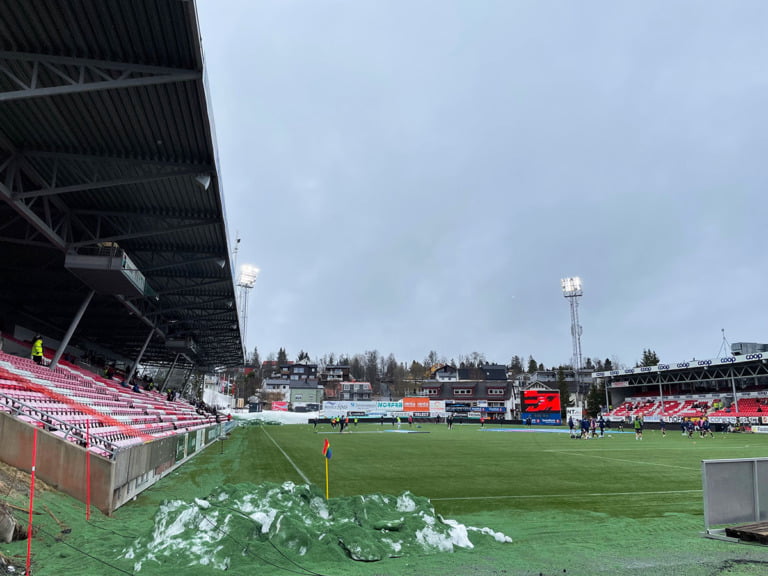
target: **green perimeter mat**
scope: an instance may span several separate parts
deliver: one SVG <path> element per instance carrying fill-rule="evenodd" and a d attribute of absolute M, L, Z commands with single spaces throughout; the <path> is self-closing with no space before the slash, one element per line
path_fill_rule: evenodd
<path fill-rule="evenodd" d="M 83 504 L 53 491 L 37 491 L 32 573 L 36 575 L 169 574 L 214 574 L 226 572 L 198 552 L 207 546 L 205 530 L 180 532 L 190 545 L 182 551 L 167 550 L 154 561 L 143 558 L 138 569 L 136 550 L 161 540 L 173 525 L 155 525 L 160 509 L 172 502 L 201 506 L 223 491 L 245 493 L 266 483 L 315 484 L 315 493 L 323 494 L 325 487 L 324 439 L 329 439 L 333 456 L 329 463 L 330 506 L 371 494 L 426 496 L 438 514 L 470 527 L 486 528 L 512 538 L 511 544 L 471 531 L 472 549 L 455 548 L 453 552 L 418 553 L 374 562 L 352 561 L 331 541 L 302 555 L 291 552 L 291 542 L 268 542 L 259 533 L 259 525 L 234 513 L 221 527 L 229 532 L 218 542 L 228 559 L 227 574 L 310 574 L 364 576 L 554 575 L 558 574 L 663 575 L 768 574 L 768 547 L 731 543 L 703 538 L 701 459 L 765 457 L 768 436 L 736 434 L 690 439 L 672 430 L 663 439 L 658 431 L 647 431 L 641 442 L 631 434 L 608 431 L 604 439 L 574 440 L 564 433 L 481 429 L 476 425 L 446 426 L 428 424 L 398 433 L 383 425 L 363 423 L 343 434 L 321 425 L 315 432 L 310 425 L 263 426 L 250 424 L 237 428 L 229 438 L 210 447 L 109 518 L 95 512 L 86 524 Z M 24 566 L 27 542 L 13 542 L 0 548 L 17 566 Z M 5 500 L 22 508 L 27 504 L 24 490 L 10 490 Z M 19 512 L 16 517 L 26 524 L 26 514 Z M 215 513 L 206 507 L 203 520 Z"/>

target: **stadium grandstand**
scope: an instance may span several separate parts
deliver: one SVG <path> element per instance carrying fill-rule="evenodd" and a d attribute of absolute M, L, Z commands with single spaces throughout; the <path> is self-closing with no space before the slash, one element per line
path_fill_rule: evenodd
<path fill-rule="evenodd" d="M 225 425 L 217 414 L 160 390 L 137 389 L 129 385 L 140 372 L 165 375 L 161 389 L 172 373 L 188 376 L 243 364 L 243 349 L 232 263 L 195 2 L 68 0 L 7 0 L 0 4 L 0 192 L 0 429 L 3 435 L 0 460 L 30 471 L 33 436 L 39 436 L 36 471 L 39 478 L 84 501 L 86 460 L 91 461 L 92 503 L 108 514 L 220 436 Z M 32 338 L 41 334 L 45 360 L 40 365 L 29 359 Z"/>
<path fill-rule="evenodd" d="M 717 358 L 670 363 L 593 373 L 593 382 L 605 386 L 609 410 L 606 417 L 612 421 L 622 421 L 641 415 L 646 422 L 657 422 L 662 418 L 667 422 L 678 422 L 685 419 L 708 418 L 712 423 L 726 425 L 763 425 L 768 423 L 768 345 L 736 343 L 731 346 L 731 353 Z"/>

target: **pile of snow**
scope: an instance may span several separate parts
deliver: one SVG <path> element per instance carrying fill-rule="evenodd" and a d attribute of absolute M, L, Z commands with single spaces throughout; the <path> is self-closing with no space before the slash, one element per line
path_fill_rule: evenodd
<path fill-rule="evenodd" d="M 473 548 L 470 532 L 478 538 L 492 537 L 499 542 L 511 542 L 511 538 L 487 528 L 468 527 L 453 520 L 446 520 L 436 513 L 428 499 L 406 492 L 397 497 L 378 494 L 333 499 L 326 501 L 319 487 L 286 482 L 282 484 L 266 483 L 261 485 L 241 484 L 217 489 L 206 498 L 189 501 L 175 500 L 164 503 L 156 513 L 152 535 L 123 550 L 121 557 L 134 560 L 134 569 L 137 573 L 147 566 L 162 565 L 182 557 L 186 566 L 204 566 L 218 570 L 237 570 L 247 565 L 244 548 L 259 556 L 260 545 L 267 549 L 273 546 L 294 556 L 308 559 L 375 561 L 385 558 L 445 552 L 453 552 L 455 548 Z"/>

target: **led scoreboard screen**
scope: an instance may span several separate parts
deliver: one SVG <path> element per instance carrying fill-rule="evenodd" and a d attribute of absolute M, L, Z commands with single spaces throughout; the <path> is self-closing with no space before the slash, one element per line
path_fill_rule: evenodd
<path fill-rule="evenodd" d="M 529 424 L 537 424 L 562 425 L 560 396 L 559 392 L 528 390 L 522 391 L 522 410 L 524 423 Z"/>

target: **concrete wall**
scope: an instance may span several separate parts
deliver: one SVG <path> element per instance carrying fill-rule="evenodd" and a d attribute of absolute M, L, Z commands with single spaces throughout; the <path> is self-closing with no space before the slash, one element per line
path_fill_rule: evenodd
<path fill-rule="evenodd" d="M 105 514 L 109 514 L 183 464 L 221 436 L 225 426 L 228 430 L 234 423 L 229 422 L 123 449 L 112 460 L 90 454 L 91 480 L 91 503 Z M 59 490 L 81 501 L 86 502 L 86 451 L 81 447 L 43 430 L 38 428 L 36 476 Z M 0 412 L 0 460 L 27 472 L 31 470 L 34 427 L 8 414 Z"/>
<path fill-rule="evenodd" d="M 37 450 L 36 473 L 37 477 L 59 490 L 81 501 L 86 502 L 86 451 L 81 447 L 69 442 L 41 429 L 37 429 Z M 34 433 L 34 427 L 6 413 L 0 413 L 0 460 L 24 471 L 31 473 Z M 90 460 L 91 474 L 91 503 L 108 515 L 113 509 L 112 504 L 113 462 L 104 458 L 91 454 Z"/>

